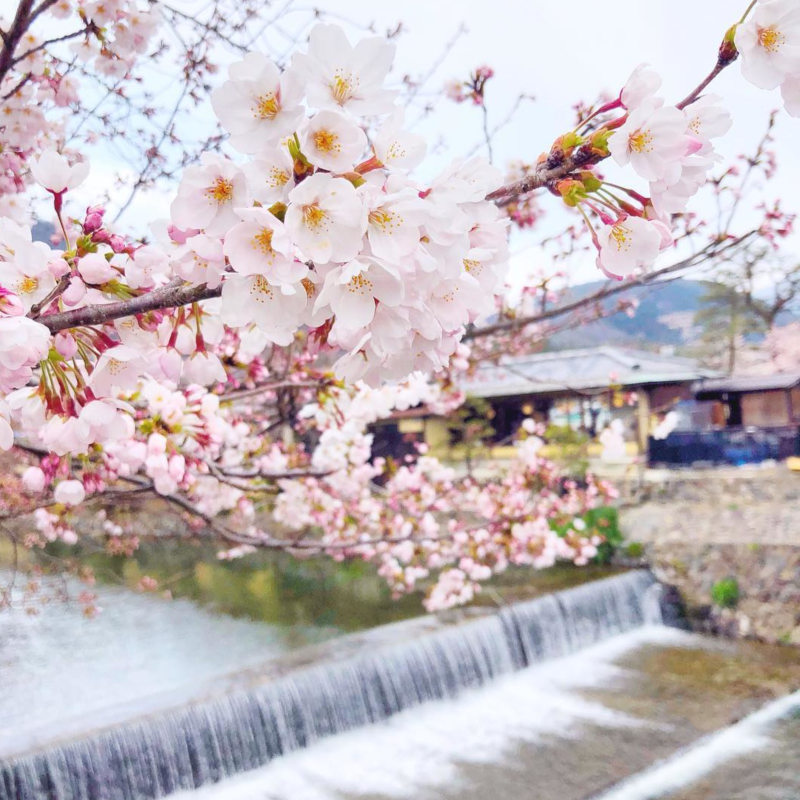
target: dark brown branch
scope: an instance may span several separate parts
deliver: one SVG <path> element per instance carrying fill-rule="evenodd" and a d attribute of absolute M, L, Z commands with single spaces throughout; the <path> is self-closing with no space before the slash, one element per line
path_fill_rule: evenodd
<path fill-rule="evenodd" d="M 13 55 L 20 41 L 29 27 L 32 20 L 31 12 L 33 5 L 33 0 L 20 0 L 14 19 L 4 37 L 4 45 L 0 53 L 0 82 L 5 77 L 13 63 Z"/>
<path fill-rule="evenodd" d="M 99 325 L 112 320 L 156 310 L 181 306 L 207 299 L 219 297 L 221 293 L 221 286 L 211 290 L 205 284 L 198 286 L 188 285 L 182 282 L 172 282 L 163 287 L 131 299 L 103 305 L 93 305 L 43 317 L 39 321 L 46 326 L 54 333 L 71 328 L 88 325 Z"/>
<path fill-rule="evenodd" d="M 550 160 L 546 161 L 531 173 L 521 179 L 505 185 L 487 195 L 486 199 L 502 207 L 522 196 L 541 188 L 546 187 L 563 178 L 576 170 L 583 169 L 598 163 L 608 157 L 598 155 L 587 148 L 580 147 L 576 149 L 572 156 L 565 157 L 558 163 L 554 163 Z"/>

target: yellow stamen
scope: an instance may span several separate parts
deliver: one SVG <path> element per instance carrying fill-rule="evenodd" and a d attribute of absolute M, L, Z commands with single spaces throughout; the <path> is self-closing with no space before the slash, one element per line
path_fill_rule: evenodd
<path fill-rule="evenodd" d="M 319 229 L 323 224 L 327 214 L 316 204 L 303 206 L 303 216 L 305 227 L 315 230 Z"/>
<path fill-rule="evenodd" d="M 477 276 L 482 272 L 482 264 L 478 260 L 470 259 L 463 259 L 463 263 L 465 268 L 468 273 Z"/>
<path fill-rule="evenodd" d="M 653 149 L 653 141 L 654 137 L 650 131 L 646 129 L 640 129 L 629 136 L 628 145 L 629 143 L 629 149 L 637 153 L 646 152 L 651 152 Z"/>
<path fill-rule="evenodd" d="M 256 302 L 262 303 L 266 303 L 272 300 L 274 296 L 274 291 L 268 281 L 262 275 L 257 275 L 250 286 L 250 293 Z"/>
<path fill-rule="evenodd" d="M 369 224 L 380 228 L 383 233 L 390 234 L 394 233 L 394 229 L 399 228 L 403 218 L 383 208 L 379 208 L 369 212 Z"/>
<path fill-rule="evenodd" d="M 614 241 L 618 252 L 627 251 L 631 249 L 631 230 L 621 225 L 613 225 L 610 235 L 610 239 Z"/>
<path fill-rule="evenodd" d="M 205 194 L 208 199 L 220 205 L 230 201 L 233 196 L 233 182 L 220 176 L 216 178 L 213 184 L 205 190 Z"/>
<path fill-rule="evenodd" d="M 274 188 L 278 188 L 284 186 L 288 183 L 290 176 L 289 171 L 281 169 L 277 167 L 272 167 L 269 172 L 269 177 L 266 183 Z"/>
<path fill-rule="evenodd" d="M 760 28 L 758 32 L 758 44 L 770 53 L 777 53 L 785 42 L 785 36 L 776 27 L 772 26 L 767 28 Z"/>
<path fill-rule="evenodd" d="M 361 273 L 359 273 L 351 278 L 347 286 L 348 291 L 354 294 L 358 294 L 365 295 L 372 294 L 373 283 Z"/>
<path fill-rule="evenodd" d="M 330 85 L 331 92 L 334 99 L 339 105 L 344 105 L 347 101 L 353 97 L 358 86 L 358 80 L 349 73 L 345 74 L 340 69 L 335 72 L 334 78 Z"/>
<path fill-rule="evenodd" d="M 341 151 L 341 146 L 338 141 L 339 137 L 334 132 L 324 129 L 322 129 L 314 133 L 314 144 L 317 150 L 325 153 Z"/>
<path fill-rule="evenodd" d="M 253 113 L 255 117 L 262 120 L 267 119 L 273 120 L 280 111 L 280 105 L 277 96 L 271 92 L 263 95 L 261 95 L 257 98 L 253 108 Z"/>
<path fill-rule="evenodd" d="M 24 276 L 16 285 L 16 293 L 22 295 L 31 294 L 37 290 L 39 286 L 39 281 L 37 278 L 29 276 Z"/>
<path fill-rule="evenodd" d="M 275 254 L 272 245 L 273 231 L 268 228 L 262 228 L 253 238 L 251 241 L 252 246 L 256 249 L 261 251 L 266 256 L 271 256 Z"/>

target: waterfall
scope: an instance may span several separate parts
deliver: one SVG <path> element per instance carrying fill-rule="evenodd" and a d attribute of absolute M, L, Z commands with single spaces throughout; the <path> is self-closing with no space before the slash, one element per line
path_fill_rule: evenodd
<path fill-rule="evenodd" d="M 78 740 L 0 762 L 0 800 L 142 800 L 197 787 L 262 765 L 280 755 L 306 746 L 315 740 L 385 719 L 398 712 L 432 700 L 447 698 L 539 661 L 568 654 L 613 635 L 655 621 L 648 596 L 656 582 L 648 571 L 635 571 L 505 608 L 500 612 L 336 662 L 300 669 L 272 682 L 98 732 Z"/>

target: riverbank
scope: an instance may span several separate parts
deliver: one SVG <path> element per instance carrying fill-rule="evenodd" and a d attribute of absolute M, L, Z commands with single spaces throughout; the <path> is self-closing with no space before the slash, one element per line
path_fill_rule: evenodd
<path fill-rule="evenodd" d="M 624 484 L 619 524 L 629 545 L 629 552 L 644 558 L 661 582 L 676 588 L 685 602 L 688 621 L 694 630 L 737 638 L 750 638 L 766 642 L 800 645 L 800 476 L 779 463 L 760 467 L 649 471 L 639 480 Z"/>

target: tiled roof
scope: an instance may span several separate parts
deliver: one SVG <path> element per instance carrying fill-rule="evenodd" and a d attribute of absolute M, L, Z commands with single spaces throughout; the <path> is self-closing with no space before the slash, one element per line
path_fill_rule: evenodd
<path fill-rule="evenodd" d="M 704 395 L 726 393 L 724 392 L 740 393 L 787 389 L 791 388 L 800 384 L 800 372 L 784 372 L 770 375 L 756 376 L 733 376 L 721 378 L 713 378 L 702 380 L 695 385 L 694 389 L 698 399 L 702 399 Z"/>
<path fill-rule="evenodd" d="M 461 388 L 469 395 L 486 398 L 509 396 L 599 390 L 615 385 L 630 387 L 646 385 L 690 382 L 720 374 L 700 367 L 691 359 L 676 357 L 612 346 L 550 352 L 502 358 L 498 364 L 483 364 L 473 376 L 461 382 Z"/>

